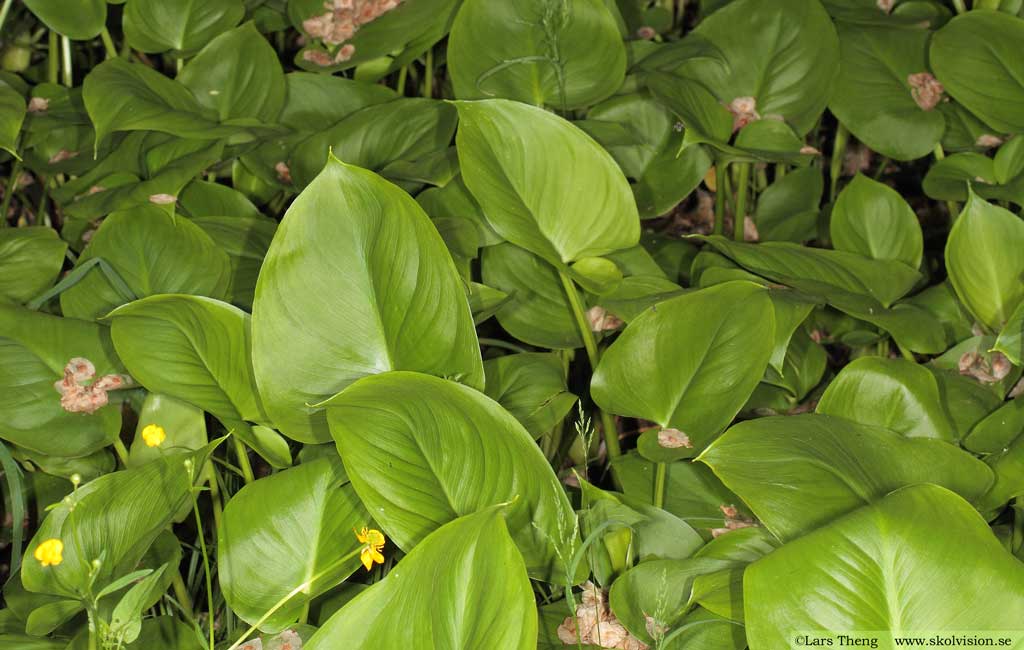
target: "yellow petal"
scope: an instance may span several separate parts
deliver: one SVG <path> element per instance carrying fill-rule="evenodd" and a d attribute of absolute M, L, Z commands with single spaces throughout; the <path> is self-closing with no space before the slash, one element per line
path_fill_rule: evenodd
<path fill-rule="evenodd" d="M 373 563 L 372 549 L 368 548 L 364 548 L 360 555 L 360 559 L 363 565 L 367 571 L 371 570 Z"/>

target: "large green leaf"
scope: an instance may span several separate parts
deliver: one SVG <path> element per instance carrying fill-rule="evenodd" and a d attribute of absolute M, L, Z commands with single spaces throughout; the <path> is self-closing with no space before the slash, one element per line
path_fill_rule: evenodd
<path fill-rule="evenodd" d="M 493 358 L 484 362 L 486 381 L 485 394 L 515 416 L 531 435 L 537 437 L 550 432 L 555 425 L 563 420 L 579 398 L 566 388 L 565 370 L 559 356 L 552 353 L 522 353 Z"/>
<path fill-rule="evenodd" d="M 86 319 L 97 319 L 107 314 L 112 309 L 129 301 L 131 296 L 122 295 L 125 287 L 137 298 L 166 293 L 178 293 L 223 298 L 229 278 L 229 259 L 200 228 L 186 219 L 173 217 L 154 204 L 112 214 L 106 218 L 79 259 L 77 267 L 94 258 L 105 260 L 126 286 L 119 289 L 99 266 L 92 268 L 81 281 L 61 294 L 60 301 L 64 315 Z"/>
<path fill-rule="evenodd" d="M 749 566 L 744 583 L 747 635 L 751 650 L 787 649 L 801 635 L 833 637 L 838 634 L 871 633 L 880 641 L 875 647 L 892 650 L 895 636 L 928 637 L 937 634 L 971 633 L 1017 629 L 1024 616 L 1024 566 L 1004 550 L 978 513 L 958 496 L 936 485 L 906 487 L 873 504 L 787 545 Z"/>
<path fill-rule="evenodd" d="M 244 17 L 245 7 L 242 0 L 132 0 L 126 3 L 123 19 L 123 27 L 127 40 L 134 48 L 146 53 L 156 53 L 172 50 L 185 54 L 191 54 L 201 48 L 221 33 L 235 26 Z"/>
<path fill-rule="evenodd" d="M 206 114 L 190 90 L 145 65 L 129 63 L 123 59 L 115 58 L 104 62 L 92 69 L 86 77 L 83 86 L 83 98 L 90 118 L 95 126 L 97 148 L 109 134 L 118 131 L 152 130 L 190 138 L 215 139 L 234 133 L 235 129 L 219 127 L 212 116 Z"/>
<path fill-rule="evenodd" d="M 244 487 L 226 505 L 218 538 L 218 572 L 221 588 L 230 607 L 243 620 L 253 623 L 299 586 L 312 581 L 261 625 L 262 631 L 277 632 L 297 620 L 303 607 L 313 598 L 337 585 L 361 565 L 357 553 L 344 562 L 339 561 L 361 546 L 352 531 L 372 524 L 369 516 L 337 464 L 323 457 L 262 479 Z"/>
<path fill-rule="evenodd" d="M 24 228 L 7 228 L 0 230 L 0 299 L 6 299 L 24 304 L 51 286 L 62 268 L 67 244 L 60 239 L 56 230 L 46 227 L 28 227 Z"/>
<path fill-rule="evenodd" d="M 79 40 L 88 40 L 98 36 L 105 25 L 107 9 L 105 0 L 77 0 L 71 4 L 64 0 L 25 0 L 25 5 L 48 27 L 72 39 Z"/>
<path fill-rule="evenodd" d="M 8 84 L 0 82 L 0 149 L 5 150 L 13 155 L 17 155 L 18 138 L 26 113 L 26 104 L 22 95 Z"/>
<path fill-rule="evenodd" d="M 172 521 L 179 510 L 193 498 L 193 482 L 210 451 L 210 446 L 196 452 L 168 454 L 160 459 L 137 468 L 108 474 L 83 485 L 50 511 L 28 546 L 22 570 L 22 580 L 27 590 L 79 599 L 98 593 L 111 582 L 136 569 L 149 547 Z M 55 566 L 45 567 L 32 556 L 41 542 L 55 538 L 63 542 L 63 562 Z M 94 560 L 101 560 L 97 569 L 92 568 Z M 190 475 L 185 461 L 190 463 L 192 470 Z"/>
<path fill-rule="evenodd" d="M 551 349 L 576 349 L 582 347 L 583 342 L 564 288 L 555 269 L 541 258 L 513 244 L 508 242 L 483 248 L 481 264 L 483 280 L 487 285 L 505 292 L 511 298 L 495 312 L 498 323 L 510 334 L 523 342 Z"/>
<path fill-rule="evenodd" d="M 873 259 L 900 261 L 914 269 L 920 265 L 923 252 L 923 235 L 915 213 L 899 193 L 887 186 L 862 175 L 858 174 L 840 193 L 831 214 L 830 233 L 835 249 L 859 254 Z"/>
<path fill-rule="evenodd" d="M 1015 365 L 1024 365 L 1024 300 L 1016 308 L 999 334 L 994 349 L 1000 351 Z"/>
<path fill-rule="evenodd" d="M 127 304 L 113 311 L 109 317 L 112 338 L 119 355 L 134 378 L 149 390 L 180 398 L 204 409 L 226 422 L 263 420 L 249 358 L 250 316 L 237 308 L 213 299 L 184 295 L 157 295 Z"/>
<path fill-rule="evenodd" d="M 203 297 L 183 295 L 158 295 L 124 305 L 110 313 L 111 334 L 118 353 L 133 376 L 147 389 L 182 399 L 213 414 L 230 430 L 276 467 L 290 465 L 290 453 L 286 441 L 267 427 L 252 428 L 248 422 L 265 423 L 267 419 L 258 395 L 251 365 L 251 320 L 248 314 L 229 304 Z"/>
<path fill-rule="evenodd" d="M 214 111 L 222 121 L 243 118 L 251 118 L 267 123 L 274 121 L 284 107 L 286 88 L 285 77 L 276 51 L 251 22 L 222 34 L 210 41 L 179 73 L 178 81 L 193 92 L 200 105 Z"/>
<path fill-rule="evenodd" d="M 124 370 L 113 351 L 107 328 L 94 323 L 31 311 L 17 307 L 0 305 L 0 437 L 21 447 L 52 456 L 69 457 L 85 456 L 110 444 L 121 428 L 120 405 L 115 402 L 89 415 L 64 411 L 61 405 L 61 395 L 53 385 L 63 377 L 65 365 L 74 357 L 86 358 L 95 365 L 97 376 L 120 373 Z"/>
<path fill-rule="evenodd" d="M 774 344 L 774 311 L 767 290 L 750 282 L 729 282 L 661 302 L 634 320 L 617 340 L 606 350 L 593 378 L 591 389 L 594 400 L 604 409 L 617 414 L 645 419 L 684 432 L 697 448 L 702 448 L 728 425 L 753 391 L 767 366 Z M 759 324 L 756 336 L 748 329 L 751 322 Z"/>
<path fill-rule="evenodd" d="M 946 126 L 945 118 L 940 110 L 924 110 L 915 102 L 908 80 L 910 75 L 928 71 L 927 52 L 930 32 L 917 26 L 856 25 L 839 23 L 840 65 L 836 88 L 828 107 L 854 135 L 873 150 L 897 160 L 912 160 L 930 154 L 943 136 Z"/>
<path fill-rule="evenodd" d="M 385 579 L 364 591 L 331 617 L 303 647 L 307 650 L 348 650 L 352 648 L 402 648 L 406 650 L 476 650 L 484 648 L 507 650 L 534 650 L 537 646 L 537 612 L 523 559 L 514 545 L 498 508 L 489 508 L 481 512 L 460 518 L 445 525 L 425 538 Z"/>
<path fill-rule="evenodd" d="M 1020 57 L 1019 44 L 1024 38 L 1024 20 L 1001 12 L 980 10 L 956 17 L 933 36 L 930 51 L 930 61 L 940 82 L 956 100 L 987 123 L 1001 132 L 1024 132 L 1024 60 Z"/>
<path fill-rule="evenodd" d="M 994 478 L 986 465 L 960 449 L 940 440 L 909 438 L 894 432 L 825 415 L 806 414 L 789 417 L 767 417 L 736 424 L 697 458 L 711 467 L 727 486 L 742 497 L 766 527 L 782 540 L 792 539 L 868 503 L 876 501 L 896 488 L 926 482 L 943 485 L 975 501 L 989 488 Z"/>
<path fill-rule="evenodd" d="M 460 121 L 457 144 L 464 181 L 483 209 L 487 219 L 501 236 L 557 265 L 569 263 L 583 257 L 598 256 L 637 244 L 639 239 L 639 217 L 629 184 L 614 160 L 603 148 L 572 124 L 542 109 L 505 100 L 457 102 Z"/>
<path fill-rule="evenodd" d="M 691 74 L 727 106 L 737 98 L 754 97 L 760 117 L 779 115 L 801 135 L 809 131 L 824 110 L 835 82 L 835 70 L 839 61 L 839 42 L 831 19 L 817 0 L 776 0 L 772 2 L 757 0 L 736 0 L 703 20 L 693 34 L 709 41 L 724 57 L 730 73 L 723 74 L 720 62 L 709 59 L 696 60 L 690 65 Z"/>
<path fill-rule="evenodd" d="M 449 68 L 456 96 L 460 99 L 506 98 L 538 105 L 546 104 L 566 109 L 591 105 L 613 94 L 622 84 L 626 66 L 626 52 L 613 16 L 602 0 L 564 0 L 557 2 L 542 0 L 513 0 L 496 4 L 487 0 L 465 0 L 453 24 L 448 51 Z"/>
<path fill-rule="evenodd" d="M 393 372 L 362 378 L 327 403 L 330 426 L 356 493 L 399 548 L 408 551 L 432 531 L 455 518 L 500 503 L 515 502 L 508 514 L 510 531 L 523 554 L 531 576 L 563 584 L 567 562 L 575 549 L 574 514 L 561 486 L 541 452 L 529 434 L 515 418 L 483 394 L 453 382 L 417 373 Z"/>
<path fill-rule="evenodd" d="M 291 205 L 274 238 L 258 279 L 253 317 L 253 360 L 256 378 L 269 417 L 284 434 L 305 442 L 325 442 L 331 439 L 322 410 L 315 406 L 361 377 L 398 368 L 458 378 L 475 387 L 483 384 L 483 369 L 472 317 L 463 287 L 444 244 L 422 209 L 404 192 L 370 172 L 333 160 Z"/>
<path fill-rule="evenodd" d="M 982 324 L 998 332 L 1024 298 L 1024 221 L 1009 211 L 986 202 L 972 194 L 952 229 L 946 244 L 945 255 L 946 267 L 953 286 L 962 303 Z"/>
<path fill-rule="evenodd" d="M 718 235 L 704 238 L 709 244 L 741 266 L 768 279 L 814 294 L 822 293 L 826 295 L 833 289 L 860 296 L 873 298 L 887 307 L 911 290 L 921 276 L 916 270 L 900 262 L 870 259 L 853 253 L 805 247 L 787 242 L 769 242 L 758 244 L 734 242 Z"/>
<path fill-rule="evenodd" d="M 885 427 L 909 437 L 934 438 L 953 442 L 958 438 L 945 412 L 937 380 L 931 372 L 911 361 L 876 357 L 861 357 L 844 367 L 822 396 L 816 409 L 818 413 L 840 417 L 864 424 Z"/>

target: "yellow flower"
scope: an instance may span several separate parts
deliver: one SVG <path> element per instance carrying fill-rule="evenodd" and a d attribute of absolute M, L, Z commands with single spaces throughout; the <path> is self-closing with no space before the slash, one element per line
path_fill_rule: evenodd
<path fill-rule="evenodd" d="M 56 566 L 62 563 L 63 559 L 62 554 L 64 546 L 61 540 L 57 539 L 48 539 L 40 544 L 36 549 L 34 553 L 35 559 L 41 563 L 43 567 Z"/>
<path fill-rule="evenodd" d="M 145 443 L 148 447 L 158 447 L 166 440 L 166 432 L 161 426 L 154 424 L 150 424 L 143 428 L 141 435 Z"/>
<path fill-rule="evenodd" d="M 371 569 L 374 563 L 383 564 L 384 558 L 382 551 L 386 541 L 385 537 L 381 531 L 374 529 L 370 529 L 363 527 L 360 532 L 356 532 L 357 541 L 365 545 L 360 554 L 360 560 L 368 572 Z"/>

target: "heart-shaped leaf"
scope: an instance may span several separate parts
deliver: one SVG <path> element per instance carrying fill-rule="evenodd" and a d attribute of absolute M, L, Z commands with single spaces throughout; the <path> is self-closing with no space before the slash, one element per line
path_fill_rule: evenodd
<path fill-rule="evenodd" d="M 957 101 L 1000 132 L 1024 132 L 1024 61 L 1019 55 L 1018 45 L 1024 37 L 1024 19 L 1001 12 L 981 10 L 956 17 L 936 33 L 931 41 L 930 61 L 940 82 Z"/>
<path fill-rule="evenodd" d="M 1024 618 L 1024 567 L 1003 548 L 979 514 L 959 496 L 933 484 L 904 488 L 831 524 L 786 545 L 748 567 L 744 583 L 747 635 L 751 650 L 773 650 L 788 647 L 801 636 L 834 638 L 841 633 L 864 638 L 861 645 L 868 648 L 873 637 L 879 648 L 896 648 L 894 638 L 951 635 L 968 630 L 976 635 L 1015 628 L 1014 622 Z"/>
<path fill-rule="evenodd" d="M 105 26 L 107 11 L 106 2 L 102 0 L 79 0 L 70 5 L 65 0 L 25 0 L 25 5 L 49 28 L 72 39 L 79 40 L 87 40 L 96 37 Z"/>
<path fill-rule="evenodd" d="M 487 0 L 465 0 L 452 27 L 448 52 L 449 67 L 456 96 L 460 99 L 506 98 L 538 105 L 546 104 L 566 109 L 591 105 L 613 94 L 622 84 L 626 66 L 626 53 L 616 23 L 606 4 L 600 0 L 569 0 L 553 4 L 544 0 L 517 0 L 497 5 Z"/>
<path fill-rule="evenodd" d="M 909 437 L 935 438 L 952 442 L 956 440 L 956 434 L 944 410 L 938 383 L 934 375 L 925 368 L 907 360 L 875 357 L 863 357 L 853 361 L 842 369 L 822 396 L 816 409 L 818 413 L 840 417 L 864 424 L 887 428 Z"/>
<path fill-rule="evenodd" d="M 18 303 L 25 303 L 40 294 L 52 285 L 63 265 L 67 244 L 61 240 L 54 229 L 43 227 L 28 227 L 24 228 L 7 228 L 0 230 L 0 298 L 5 298 Z"/>
<path fill-rule="evenodd" d="M 931 153 L 942 137 L 946 127 L 946 121 L 941 111 L 933 107 L 926 110 L 915 101 L 909 81 L 910 76 L 928 71 L 927 52 L 930 32 L 917 26 L 902 26 L 858 25 L 839 23 L 840 63 L 837 85 L 828 107 L 856 137 L 874 150 L 896 160 L 912 160 Z"/>
<path fill-rule="evenodd" d="M 101 266 L 94 267 L 76 284 L 61 294 L 60 303 L 65 315 L 85 319 L 98 319 L 131 299 L 166 293 L 178 293 L 223 298 L 229 277 L 229 262 L 227 257 L 200 228 L 183 218 L 175 218 L 156 206 L 152 206 L 114 213 L 106 218 L 77 262 L 76 268 L 94 258 L 101 258 L 117 275 L 112 279 Z M 132 295 L 124 295 L 126 290 Z"/>
<path fill-rule="evenodd" d="M 419 206 L 406 193 L 372 173 L 331 159 L 322 173 L 296 198 L 278 229 L 259 275 L 253 314 L 253 361 L 256 379 L 268 416 L 285 435 L 307 443 L 331 440 L 322 409 L 313 406 L 334 395 L 360 377 L 399 368 L 459 378 L 471 386 L 483 385 L 482 362 L 471 314 L 460 279 L 441 238 Z"/>
<path fill-rule="evenodd" d="M 278 632 L 297 620 L 303 607 L 313 598 L 337 585 L 360 566 L 357 554 L 344 563 L 339 560 L 360 546 L 352 531 L 370 525 L 370 517 L 337 465 L 328 459 L 317 459 L 262 479 L 246 486 L 232 497 L 225 508 L 218 538 L 218 572 L 221 588 L 231 609 L 244 620 L 254 623 L 294 589 L 310 583 L 260 625 L 264 632 Z"/>
<path fill-rule="evenodd" d="M 572 508 L 541 451 L 514 417 L 481 393 L 456 383 L 417 373 L 391 372 L 363 378 L 326 403 L 331 430 L 355 490 L 376 520 L 401 549 L 408 551 L 440 526 L 456 518 L 500 503 L 515 502 L 508 514 L 510 530 L 533 577 L 563 584 L 568 563 L 576 547 Z"/>
<path fill-rule="evenodd" d="M 134 48 L 146 53 L 156 53 L 172 50 L 185 54 L 190 54 L 198 50 L 221 33 L 235 26 L 244 17 L 245 7 L 242 0 L 133 0 L 125 4 L 123 27 L 127 40 Z"/>
<path fill-rule="evenodd" d="M 486 100 L 473 102 L 457 102 L 460 122 L 457 138 L 459 157 L 465 183 L 483 209 L 488 221 L 505 239 L 538 255 L 555 265 L 568 264 L 583 257 L 594 257 L 635 245 L 639 238 L 639 217 L 629 185 L 615 161 L 604 149 L 571 123 L 542 109 L 506 100 Z M 554 176 L 561 179 L 556 186 L 549 182 Z"/>
<path fill-rule="evenodd" d="M 915 213 L 902 197 L 894 190 L 859 173 L 840 193 L 831 214 L 830 235 L 836 249 L 859 254 L 873 259 L 900 261 L 914 269 L 920 265 L 923 252 L 923 235 Z"/>
<path fill-rule="evenodd" d="M 1011 212 L 988 203 L 972 195 L 950 232 L 945 251 L 946 264 L 950 279 L 962 303 L 981 323 L 995 331 L 1001 330 L 1024 297 L 1024 222 Z"/>
<path fill-rule="evenodd" d="M 686 434 L 697 449 L 703 448 L 728 425 L 754 389 L 767 366 L 774 344 L 774 311 L 767 290 L 750 282 L 729 282 L 661 302 L 635 319 L 606 351 L 594 375 L 591 388 L 593 398 L 602 408 L 617 414 L 650 420 L 664 427 L 678 429 Z M 760 323 L 758 336 L 748 336 L 745 325 L 748 321 Z"/>

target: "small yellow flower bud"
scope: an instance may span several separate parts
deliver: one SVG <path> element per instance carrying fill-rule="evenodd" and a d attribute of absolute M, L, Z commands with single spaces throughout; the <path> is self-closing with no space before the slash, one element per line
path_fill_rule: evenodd
<path fill-rule="evenodd" d="M 64 546 L 61 540 L 55 538 L 46 540 L 39 545 L 34 552 L 34 558 L 41 563 L 43 567 L 56 566 L 62 563 L 63 559 L 62 554 Z"/>
<path fill-rule="evenodd" d="M 142 431 L 141 435 L 143 440 L 148 447 L 158 447 L 166 440 L 166 432 L 162 427 L 156 424 L 148 424 Z"/>

